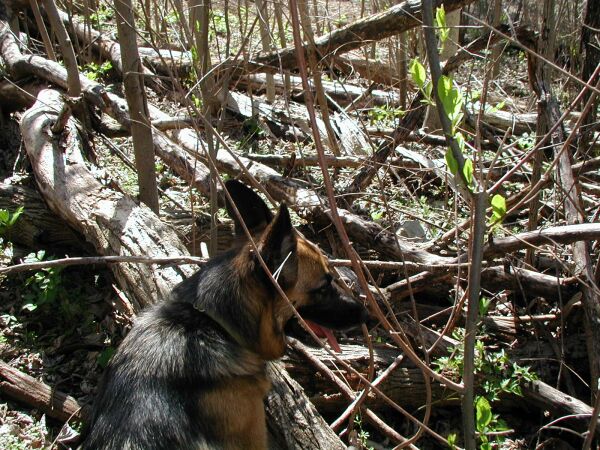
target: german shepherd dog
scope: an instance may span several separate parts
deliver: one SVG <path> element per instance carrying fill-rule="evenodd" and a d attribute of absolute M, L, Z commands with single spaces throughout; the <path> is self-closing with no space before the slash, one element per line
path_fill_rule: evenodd
<path fill-rule="evenodd" d="M 302 316 L 326 327 L 340 329 L 358 325 L 367 319 L 366 309 L 340 290 L 321 251 L 293 228 L 287 207 L 282 203 L 275 217 L 257 194 L 239 182 L 230 181 L 225 185 L 257 246 L 245 241 L 229 252 L 211 259 L 194 275 L 177 286 L 168 300 L 155 305 L 141 313 L 106 369 L 84 438 L 81 449 L 145 449 L 267 449 L 267 433 L 263 400 L 270 387 L 265 371 L 265 362 L 282 357 L 286 346 L 284 327 L 293 314 L 292 308 L 278 293 L 256 254 L 258 250 L 271 274 L 277 274 L 277 283 Z M 228 203 L 227 208 L 235 223 L 237 236 L 245 236 L 236 215 Z"/>

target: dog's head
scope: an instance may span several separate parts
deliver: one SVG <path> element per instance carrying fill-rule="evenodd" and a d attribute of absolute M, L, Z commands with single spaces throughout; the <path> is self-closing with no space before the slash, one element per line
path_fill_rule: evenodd
<path fill-rule="evenodd" d="M 368 316 L 365 307 L 344 293 L 327 259 L 317 246 L 306 239 L 293 228 L 287 206 L 283 203 L 274 216 L 260 197 L 253 191 L 237 181 L 227 181 L 226 186 L 238 211 L 240 217 L 228 201 L 227 208 L 230 216 L 234 219 L 236 234 L 241 239 L 247 235 L 240 220 L 241 219 L 254 240 L 256 247 L 268 269 L 293 305 L 303 318 L 324 327 L 338 329 L 348 328 L 364 323 Z M 293 314 L 288 302 L 278 294 L 271 279 L 264 270 L 253 246 L 247 241 L 235 260 L 240 271 L 245 271 L 260 286 L 261 306 L 259 340 L 257 351 L 267 359 L 275 359 L 283 354 L 285 347 L 284 326 Z"/>

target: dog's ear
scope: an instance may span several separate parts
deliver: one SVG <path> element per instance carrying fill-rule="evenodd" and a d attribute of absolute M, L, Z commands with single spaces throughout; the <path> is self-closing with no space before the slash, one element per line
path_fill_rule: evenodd
<path fill-rule="evenodd" d="M 235 180 L 228 180 L 225 185 L 248 230 L 253 234 L 263 231 L 273 219 L 273 215 L 263 200 L 252 190 L 240 182 Z M 226 208 L 229 215 L 234 221 L 235 225 L 235 233 L 237 237 L 245 236 L 244 230 L 228 199 L 226 202 Z"/>
<path fill-rule="evenodd" d="M 284 289 L 292 288 L 296 284 L 298 272 L 297 242 L 296 233 L 292 225 L 290 215 L 286 205 L 282 203 L 275 218 L 264 232 L 260 239 L 258 247 L 262 257 L 271 272 L 277 280 L 279 285 Z"/>

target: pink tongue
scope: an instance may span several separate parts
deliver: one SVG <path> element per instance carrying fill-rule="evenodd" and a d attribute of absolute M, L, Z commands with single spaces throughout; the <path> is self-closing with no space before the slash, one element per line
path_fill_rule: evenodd
<path fill-rule="evenodd" d="M 306 324 L 310 327 L 317 337 L 326 339 L 330 346 L 334 351 L 338 353 L 343 353 L 335 337 L 330 329 L 321 326 L 309 320 L 305 320 Z"/>

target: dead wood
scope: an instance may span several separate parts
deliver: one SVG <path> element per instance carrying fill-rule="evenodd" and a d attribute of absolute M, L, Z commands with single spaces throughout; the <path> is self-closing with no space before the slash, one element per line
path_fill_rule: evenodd
<path fill-rule="evenodd" d="M 584 224 L 569 225 L 545 228 L 529 232 L 524 232 L 511 236 L 499 238 L 490 238 L 484 249 L 484 254 L 487 259 L 526 248 L 530 246 L 539 246 L 545 244 L 553 245 L 558 244 L 570 244 L 574 242 L 587 242 L 600 239 L 600 224 L 594 223 L 588 223 Z"/>
<path fill-rule="evenodd" d="M 89 172 L 80 151 L 82 143 L 74 124 L 70 123 L 68 131 L 59 137 L 49 135 L 48 128 L 61 106 L 61 96 L 54 90 L 45 90 L 40 93 L 39 101 L 22 116 L 21 128 L 26 150 L 32 165 L 40 191 L 51 209 L 77 230 L 82 233 L 100 254 L 124 255 L 167 255 L 186 254 L 186 251 L 171 228 L 164 224 L 147 208 L 138 205 L 129 197 L 110 190 L 100 184 Z M 167 295 L 172 287 L 185 277 L 191 275 L 193 268 L 184 266 L 154 269 L 148 267 L 129 264 L 120 264 L 111 267 L 116 279 L 135 299 L 138 309 Z"/>
<path fill-rule="evenodd" d="M 270 437 L 270 449 L 276 448 L 287 449 L 293 448 L 302 449 L 312 448 L 317 449 L 345 449 L 346 447 L 331 430 L 320 416 L 315 407 L 308 399 L 303 389 L 286 371 L 281 363 L 273 363 L 268 366 L 269 376 L 273 381 L 266 405 L 267 420 Z"/>
<path fill-rule="evenodd" d="M 102 57 L 109 59 L 119 74 L 123 73 L 120 44 L 115 40 L 110 38 L 108 34 L 97 30 L 90 26 L 86 26 L 76 18 L 70 16 L 63 11 L 59 11 L 60 17 L 67 30 L 74 34 L 81 43 L 85 45 L 91 45 L 94 50 Z M 153 75 L 147 66 L 151 67 L 166 75 L 184 75 L 188 73 L 191 68 L 191 57 L 188 53 L 169 49 L 157 50 L 147 47 L 138 47 L 139 55 L 145 64 L 144 69 L 144 75 Z"/>
<path fill-rule="evenodd" d="M 38 56 L 23 56 L 12 34 L 7 32 L 0 34 L 0 52 L 14 78 L 18 80 L 30 76 L 34 76 L 66 89 L 67 85 L 67 76 L 66 71 L 60 64 Z M 180 176 L 206 195 L 209 191 L 209 172 L 207 167 L 202 164 L 198 164 L 185 152 L 179 148 L 162 133 L 157 130 L 153 133 L 153 142 L 157 156 L 164 158 L 165 162 Z M 121 98 L 104 90 L 103 86 L 81 75 L 80 79 L 83 89 L 84 97 L 101 110 L 109 114 L 126 129 L 128 129 L 130 120 L 127 110 L 126 102 Z M 159 109 L 149 105 L 155 116 L 159 113 Z M 170 117 L 161 112 L 159 118 L 165 119 Z"/>
<path fill-rule="evenodd" d="M 589 244 L 586 239 L 572 243 L 573 261 L 575 265 L 574 274 L 582 278 L 581 289 L 583 295 L 582 302 L 585 313 L 585 324 L 587 339 L 587 345 L 589 356 L 591 387 L 593 394 L 598 395 L 598 386 L 600 374 L 600 290 L 595 279 Z M 565 216 L 568 224 L 575 226 L 587 222 L 583 210 L 579 185 L 573 174 L 570 141 L 566 136 L 562 124 L 551 136 L 551 142 L 555 157 L 559 160 L 556 168 L 557 178 L 562 188 Z M 535 90 L 540 100 L 540 106 L 547 124 L 555 124 L 561 116 L 558 104 L 552 93 L 549 82 L 543 79 L 532 80 Z M 596 94 L 592 93 L 591 100 Z"/>
<path fill-rule="evenodd" d="M 362 98 L 361 102 L 354 105 L 356 107 L 360 107 L 376 105 L 381 106 L 386 105 L 399 106 L 400 102 L 399 94 L 392 90 L 368 89 L 348 83 L 343 83 L 339 81 L 329 81 L 323 80 L 321 83 L 325 94 L 341 105 L 348 105 L 352 103 L 357 99 Z M 276 89 L 282 93 L 299 95 L 304 91 L 301 78 L 297 76 L 284 76 L 273 74 Z M 265 89 L 266 83 L 266 74 L 254 73 L 242 77 L 238 80 L 238 84 L 243 86 L 248 85 L 254 89 L 260 91 Z M 291 92 L 287 91 L 286 81 L 288 78 L 290 82 Z M 314 90 L 315 88 L 314 84 L 309 80 L 310 87 Z"/>
<path fill-rule="evenodd" d="M 580 420 L 587 421 L 593 409 L 585 403 L 556 389 L 541 381 L 535 381 L 531 383 L 522 385 L 524 397 L 512 396 L 505 396 L 500 399 L 501 404 L 505 402 L 512 406 L 517 402 L 538 407 L 542 410 L 548 410 L 557 415 L 564 414 L 581 414 Z M 307 365 L 303 357 L 294 351 L 290 351 L 284 359 L 284 364 L 293 376 L 299 380 L 312 395 L 315 403 L 323 413 L 337 413 L 348 404 L 323 376 L 314 376 L 314 368 Z M 408 409 L 416 409 L 422 407 L 425 399 L 425 388 L 422 372 L 406 360 L 378 385 L 379 389 L 400 405 Z M 368 349 L 362 346 L 350 345 L 341 345 L 343 354 L 337 355 L 362 373 L 366 375 L 369 359 Z M 357 378 L 340 367 L 324 349 L 310 347 L 309 351 L 320 361 L 327 365 L 330 369 L 342 374 L 355 391 L 361 387 Z M 398 356 L 397 350 L 377 346 L 374 350 L 374 362 L 377 373 L 390 366 Z M 456 394 L 435 383 L 431 383 L 433 398 L 442 405 L 450 403 L 458 404 Z M 550 349 L 541 349 L 538 345 L 521 349 L 516 353 L 511 353 L 511 357 L 516 360 L 531 353 L 534 347 L 533 353 L 538 357 L 547 351 L 546 357 L 555 357 Z M 375 410 L 384 410 L 387 404 L 371 393 L 366 401 L 366 406 Z M 457 345 L 449 341 L 443 345 L 442 353 L 448 350 L 450 345 Z"/>
<path fill-rule="evenodd" d="M 279 129 L 278 134 L 291 134 L 297 138 L 301 136 L 307 140 L 311 133 L 306 106 L 290 101 L 279 100 L 271 103 L 259 97 L 252 98 L 244 94 L 230 91 L 227 95 L 226 107 L 235 113 L 247 118 L 256 118 L 267 121 Z M 369 145 L 363 132 L 357 122 L 346 115 L 337 113 L 330 116 L 330 120 L 336 137 L 344 154 L 351 155 L 364 152 Z M 323 142 L 328 142 L 325 122 L 319 117 L 317 121 L 317 126 Z"/>
<path fill-rule="evenodd" d="M 100 254 L 171 256 L 188 254 L 172 229 L 163 223 L 146 206 L 139 206 L 130 198 L 102 186 L 88 171 L 80 152 L 81 142 L 74 124 L 70 121 L 61 137 L 50 136 L 47 130 L 61 105 L 60 95 L 54 90 L 45 90 L 40 93 L 39 101 L 23 115 L 21 126 L 27 152 L 32 164 L 38 184 L 50 207 L 74 227 L 86 236 Z M 305 408 L 297 418 L 297 406 L 274 402 L 284 398 L 286 380 L 278 374 L 274 380 L 283 393 L 273 400 L 268 401 L 270 408 L 280 416 L 278 421 L 269 420 L 269 429 L 278 431 L 285 443 L 285 448 L 308 448 L 305 441 L 310 436 L 310 442 L 325 446 L 316 448 L 336 448 L 342 444 L 322 419 L 309 408 Z M 168 293 L 182 278 L 191 274 L 194 270 L 189 266 L 167 267 L 153 267 L 144 265 L 118 264 L 111 267 L 121 287 L 134 296 L 139 307 L 165 298 Z M 289 425 L 303 419 L 312 425 L 310 429 L 300 429 Z M 298 391 L 285 396 L 298 402 L 309 401 Z M 288 411 L 295 411 L 285 424 L 281 417 L 287 415 Z"/>
<path fill-rule="evenodd" d="M 369 164 L 359 170 L 350 183 L 344 188 L 345 194 L 357 194 L 352 196 L 346 196 L 346 201 L 350 203 L 369 186 L 375 176 L 378 167 L 385 162 L 397 146 L 406 140 L 423 121 L 426 108 L 422 105 L 423 96 L 420 91 L 413 98 L 406 114 L 402 117 L 393 133 L 390 141 L 383 143 L 373 155 Z M 500 42 L 497 35 L 479 37 L 446 61 L 441 72 L 446 75 L 457 69 L 463 62 L 471 58 L 473 54 L 488 48 L 493 43 Z M 519 38 L 525 40 L 531 39 L 532 32 L 526 28 L 520 27 L 514 30 Z"/>
<path fill-rule="evenodd" d="M 63 222 L 58 216 L 51 212 L 36 190 L 26 186 L 21 186 L 0 182 L 0 209 L 6 209 L 12 212 L 21 206 L 25 209 L 10 231 L 9 237 L 10 241 L 17 243 L 26 247 L 36 249 L 60 248 L 81 250 L 87 246 L 79 235 Z"/>
<path fill-rule="evenodd" d="M 570 298 L 580 290 L 579 282 L 574 278 L 567 279 L 543 274 L 534 271 L 516 267 L 495 266 L 484 268 L 481 274 L 483 288 L 491 292 L 504 291 L 512 291 L 517 296 L 521 296 L 525 298 L 542 297 L 550 301 L 556 301 L 562 298 Z M 457 281 L 455 276 L 448 272 L 438 273 L 427 272 L 411 277 L 410 283 L 404 280 L 389 285 L 384 290 L 392 302 L 396 303 L 412 294 L 424 292 L 433 296 L 452 290 L 456 285 Z"/>
<path fill-rule="evenodd" d="M 377 60 L 372 60 L 350 54 L 345 56 L 334 56 L 331 60 L 333 65 L 347 75 L 351 75 L 357 72 L 363 78 L 370 80 L 375 83 L 396 87 L 400 85 L 401 81 L 394 70 L 389 65 Z M 400 100 L 399 95 L 397 100 Z"/>
<path fill-rule="evenodd" d="M 412 0 L 408 0 L 394 6 L 382 12 L 371 15 L 314 40 L 314 49 L 319 56 L 319 59 L 341 54 L 357 49 L 370 42 L 377 41 L 402 33 L 421 24 L 421 2 Z M 297 67 L 296 51 L 293 46 L 255 58 L 250 67 L 253 71 L 265 70 L 265 66 L 270 66 L 275 70 L 286 69 L 290 70 Z M 443 4 L 446 12 L 454 11 L 472 2 L 474 0 L 446 0 L 435 2 L 437 6 Z M 305 53 L 308 48 L 305 44 L 303 48 Z"/>
<path fill-rule="evenodd" d="M 565 279 L 554 276 L 543 274 L 530 270 L 514 267 L 509 267 L 497 266 L 485 268 L 482 272 L 482 284 L 485 289 L 494 292 L 501 290 L 510 290 L 516 293 L 521 293 L 527 298 L 532 298 L 538 296 L 543 297 L 550 301 L 557 301 L 562 298 L 569 298 L 576 294 L 580 288 L 579 282 L 574 278 Z"/>
<path fill-rule="evenodd" d="M 82 420 L 85 415 L 84 411 L 75 399 L 20 371 L 11 367 L 6 363 L 0 360 L 0 392 L 13 400 L 35 407 L 48 416 L 63 422 L 71 420 Z"/>

